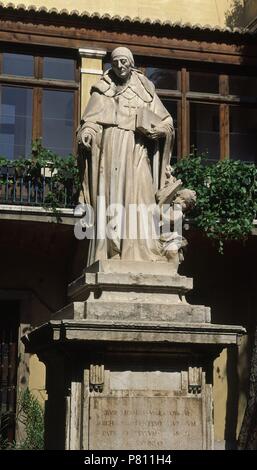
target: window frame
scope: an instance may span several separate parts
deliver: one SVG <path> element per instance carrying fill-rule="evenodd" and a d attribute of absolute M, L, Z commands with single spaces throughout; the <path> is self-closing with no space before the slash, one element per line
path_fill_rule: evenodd
<path fill-rule="evenodd" d="M 219 106 L 219 133 L 220 151 L 218 160 L 230 159 L 230 105 L 246 106 L 257 107 L 257 92 L 255 97 L 230 94 L 229 85 L 229 79 L 230 75 L 247 77 L 252 76 L 257 78 L 257 74 L 253 69 L 245 68 L 241 66 L 240 70 L 234 66 L 230 66 L 223 64 L 213 64 L 185 62 L 174 61 L 170 59 L 166 61 L 153 59 L 153 68 L 169 69 L 173 68 L 177 70 L 177 90 L 163 89 L 156 89 L 158 96 L 162 99 L 172 99 L 177 101 L 177 158 L 179 159 L 190 154 L 191 150 L 190 133 L 190 103 L 215 104 Z M 194 91 L 190 91 L 190 72 L 197 72 L 205 73 L 214 73 L 218 75 L 219 85 L 219 93 L 206 93 Z M 145 59 L 138 57 L 139 64 L 143 62 L 143 66 L 138 67 L 141 71 L 145 72 Z"/>
<path fill-rule="evenodd" d="M 32 141 L 42 138 L 43 89 L 62 91 L 74 91 L 73 106 L 73 120 L 72 147 L 71 151 L 75 154 L 76 148 L 76 131 L 79 119 L 80 83 L 80 66 L 79 59 L 76 52 L 45 47 L 36 49 L 23 47 L 24 48 L 3 46 L 0 49 L 0 86 L 4 85 L 16 87 L 33 88 L 32 95 Z M 25 54 L 34 56 L 34 77 L 27 77 L 3 74 L 3 53 Z M 74 80 L 47 79 L 43 78 L 43 63 L 44 57 L 69 58 L 74 60 Z"/>

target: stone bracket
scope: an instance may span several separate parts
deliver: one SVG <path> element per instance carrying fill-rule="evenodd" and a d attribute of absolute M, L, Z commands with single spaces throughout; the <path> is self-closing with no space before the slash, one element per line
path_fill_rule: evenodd
<path fill-rule="evenodd" d="M 202 368 L 194 367 L 189 367 L 188 372 L 188 393 L 195 394 L 200 394 L 202 390 Z"/>
<path fill-rule="evenodd" d="M 103 392 L 104 382 L 104 365 L 96 365 L 92 364 L 90 365 L 89 378 L 89 386 L 90 392 L 97 392 L 101 393 Z"/>

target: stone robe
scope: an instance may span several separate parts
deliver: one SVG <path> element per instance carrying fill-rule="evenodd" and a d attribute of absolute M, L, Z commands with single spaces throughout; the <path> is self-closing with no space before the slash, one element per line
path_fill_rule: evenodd
<path fill-rule="evenodd" d="M 128 215 L 129 204 L 150 206 L 155 204 L 155 192 L 165 183 L 165 168 L 169 164 L 174 136 L 173 120 L 155 92 L 154 85 L 140 72 L 133 69 L 129 82 L 124 86 L 119 86 L 112 70 L 107 71 L 97 84 L 91 89 L 91 97 L 84 113 L 78 133 L 78 141 L 81 141 L 81 135 L 86 132 L 92 136 L 92 147 L 91 152 L 80 152 L 79 161 L 82 183 L 82 189 L 80 201 L 91 205 L 94 209 L 95 221 L 95 236 L 91 243 L 88 265 L 97 260 L 102 260 L 113 258 L 127 260 L 139 260 L 152 261 L 161 260 L 158 241 L 150 236 L 147 240 L 137 235 L 141 221 L 138 213 L 136 228 L 129 228 Z M 148 138 L 136 129 L 136 116 L 140 108 L 147 108 L 157 114 L 161 121 L 160 126 L 165 132 L 166 137 L 162 139 L 162 146 Z M 120 211 L 115 219 L 106 213 L 106 208 L 113 204 L 118 204 L 125 207 L 125 213 Z M 103 235 L 107 224 L 110 236 Z M 134 234 L 131 240 L 131 230 Z"/>

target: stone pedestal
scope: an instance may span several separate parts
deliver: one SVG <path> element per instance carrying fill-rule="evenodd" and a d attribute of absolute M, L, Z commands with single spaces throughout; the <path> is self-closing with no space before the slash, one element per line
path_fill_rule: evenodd
<path fill-rule="evenodd" d="M 244 331 L 242 327 L 211 324 L 209 307 L 188 305 L 184 296 L 192 287 L 192 280 L 170 272 L 169 263 L 126 263 L 109 261 L 102 263 L 95 263 L 78 279 L 69 286 L 70 305 L 56 313 L 53 320 L 30 333 L 25 340 L 27 351 L 36 352 L 47 368 L 46 449 L 136 449 L 140 450 L 213 449 L 213 422 L 212 375 L 213 361 L 223 348 L 236 343 Z"/>

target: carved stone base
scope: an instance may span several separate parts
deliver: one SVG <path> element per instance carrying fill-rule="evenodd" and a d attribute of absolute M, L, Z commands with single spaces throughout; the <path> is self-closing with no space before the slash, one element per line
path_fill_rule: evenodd
<path fill-rule="evenodd" d="M 73 302 L 55 314 L 56 319 L 64 318 L 106 320 L 156 321 L 195 322 L 210 322 L 210 308 L 203 306 L 193 306 L 188 304 L 185 299 L 185 294 L 192 289 L 193 284 L 192 279 L 170 272 L 169 263 L 134 262 L 106 261 L 107 262 L 96 263 L 86 270 L 84 274 L 69 285 L 68 293 L 69 297 Z M 126 272 L 124 265 L 128 268 Z"/>
<path fill-rule="evenodd" d="M 27 352 L 36 352 L 47 368 L 47 380 L 48 400 L 46 404 L 46 449 L 136 449 L 140 450 L 213 449 L 213 431 L 212 366 L 213 360 L 226 345 L 236 344 L 244 329 L 234 326 L 214 325 L 210 323 L 210 309 L 203 306 L 192 306 L 186 303 L 183 295 L 192 288 L 192 280 L 178 275 L 169 275 L 168 263 L 155 264 L 155 271 L 149 272 L 149 262 L 140 266 L 135 263 L 126 273 L 122 264 L 116 265 L 108 263 L 94 266 L 69 286 L 70 305 L 55 314 L 55 319 L 30 333 L 25 340 Z"/>

